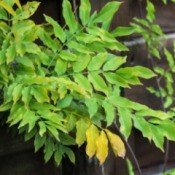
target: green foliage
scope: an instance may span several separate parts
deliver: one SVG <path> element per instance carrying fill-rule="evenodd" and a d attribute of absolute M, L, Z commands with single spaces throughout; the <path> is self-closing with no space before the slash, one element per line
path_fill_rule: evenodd
<path fill-rule="evenodd" d="M 50 17 L 45 15 L 46 24 L 36 25 L 30 18 L 35 12 L 39 6 L 39 2 L 29 2 L 22 6 L 18 0 L 1 0 L 0 5 L 0 48 L 0 87 L 3 93 L 0 109 L 1 112 L 8 111 L 7 122 L 10 126 L 16 127 L 26 140 L 34 139 L 35 152 L 43 147 L 45 163 L 53 157 L 58 166 L 64 156 L 68 156 L 71 162 L 75 163 L 75 157 L 70 147 L 75 144 L 79 146 L 87 142 L 87 147 L 86 151 L 89 156 L 96 155 L 100 162 L 103 163 L 108 155 L 108 140 L 116 156 L 125 157 L 125 151 L 124 145 L 120 137 L 105 129 L 109 126 L 117 119 L 120 124 L 120 129 L 127 140 L 133 127 L 139 129 L 145 137 L 154 142 L 156 146 L 163 150 L 164 136 L 169 139 L 175 141 L 174 132 L 174 123 L 171 119 L 171 114 L 160 111 L 156 111 L 144 105 L 132 101 L 122 96 L 120 92 L 121 88 L 131 88 L 132 85 L 142 85 L 140 78 L 149 79 L 157 75 L 149 69 L 141 66 L 129 67 L 121 67 L 126 61 L 126 56 L 121 56 L 120 52 L 129 51 L 127 47 L 116 39 L 116 37 L 127 36 L 137 31 L 146 33 L 144 36 L 149 46 L 155 45 L 154 50 L 150 49 L 151 53 L 159 57 L 157 53 L 157 42 L 154 41 L 158 35 L 163 35 L 158 25 L 152 25 L 154 18 L 154 7 L 150 2 L 146 10 L 148 10 L 147 21 L 135 19 L 137 23 L 130 27 L 118 27 L 111 32 L 109 31 L 111 20 L 120 7 L 120 2 L 112 1 L 106 4 L 99 13 L 95 12 L 91 15 L 91 6 L 89 0 L 82 0 L 79 8 L 80 22 L 76 20 L 71 4 L 68 0 L 63 0 L 63 15 L 65 22 L 64 28 Z M 168 71 L 165 75 L 170 83 L 167 88 L 172 94 L 171 81 L 171 75 Z M 172 67 L 174 63 L 170 53 L 166 51 L 167 59 Z M 145 32 L 148 26 L 154 32 L 149 34 Z M 96 132 L 96 137 L 92 136 L 92 130 Z"/>
<path fill-rule="evenodd" d="M 133 167 L 131 162 L 128 158 L 127 161 L 127 166 L 129 175 L 134 175 Z"/>
<path fill-rule="evenodd" d="M 163 175 L 175 175 L 175 170 L 173 169 L 170 170 L 162 174 Z"/>
<path fill-rule="evenodd" d="M 160 50 L 164 47 L 160 37 L 165 37 L 160 27 L 155 24 L 155 8 L 153 4 L 148 0 L 147 3 L 147 9 L 146 7 L 147 13 L 145 19 L 140 19 L 136 18 L 135 23 L 131 24 L 135 29 L 135 31 L 142 35 L 146 42 L 148 50 L 148 57 L 152 64 L 152 69 L 157 75 L 155 79 L 157 87 L 147 87 L 148 91 L 153 94 L 161 100 L 162 109 L 169 117 L 162 122 L 160 119 L 150 119 L 144 120 L 146 119 L 139 117 L 144 115 L 142 112 L 136 113 L 136 117 L 134 119 L 134 124 L 136 128 L 142 132 L 143 136 L 148 138 L 148 139 L 153 141 L 157 147 L 163 151 L 164 137 L 170 140 L 174 141 L 174 137 L 172 133 L 174 133 L 174 109 L 173 105 L 174 101 L 174 81 L 173 79 L 175 71 L 175 60 L 173 55 L 168 49 L 164 48 L 163 52 L 167 62 L 167 68 L 159 66 L 159 61 L 155 60 L 155 58 L 161 59 Z"/>
<path fill-rule="evenodd" d="M 159 50 L 160 46 L 162 46 L 162 42 L 160 41 L 159 37 L 164 37 L 164 35 L 159 25 L 157 24 L 155 24 L 155 8 L 152 2 L 148 0 L 147 1 L 147 5 L 146 12 L 147 10 L 146 19 L 144 19 L 134 18 L 135 23 L 130 24 L 135 28 L 135 30 L 136 32 L 141 34 L 145 40 L 148 47 L 148 49 L 149 53 L 156 57 L 156 58 L 160 59 L 160 55 Z"/>

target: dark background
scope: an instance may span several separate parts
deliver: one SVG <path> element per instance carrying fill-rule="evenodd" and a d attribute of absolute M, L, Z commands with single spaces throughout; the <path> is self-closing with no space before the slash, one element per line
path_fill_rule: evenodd
<path fill-rule="evenodd" d="M 102 167 L 99 166 L 97 160 L 94 159 L 90 160 L 85 156 L 84 148 L 79 149 L 75 148 L 77 162 L 75 166 L 70 163 L 67 159 L 63 159 L 62 167 L 56 168 L 52 160 L 48 164 L 44 164 L 42 151 L 34 153 L 33 145 L 32 141 L 24 143 L 22 138 L 18 136 L 12 136 L 12 133 L 9 132 L 5 126 L 0 128 L 0 175 L 104 175 L 102 172 Z M 164 157 L 164 154 L 160 151 L 151 143 L 149 143 L 147 139 L 144 139 L 139 131 L 133 130 L 132 134 L 129 141 L 144 173 L 150 175 L 156 170 L 161 170 Z M 112 28 L 119 26 L 128 26 L 133 17 L 140 17 L 145 15 L 145 0 L 125 0 L 116 16 L 115 17 L 112 24 Z M 157 18 L 157 22 L 161 25 L 166 34 L 173 34 L 175 30 L 175 24 L 174 20 L 175 14 L 175 4 L 170 3 L 166 6 L 159 0 L 154 0 L 157 10 L 156 14 Z M 43 13 L 51 16 L 62 24 L 61 9 L 61 1 L 57 0 L 43 0 L 37 13 L 32 18 L 38 23 L 42 23 L 44 20 Z M 160 108 L 161 105 L 160 100 L 151 95 L 142 87 L 135 87 L 131 90 L 126 90 L 125 95 L 129 98 L 155 108 Z M 136 44 L 131 47 L 128 56 L 128 65 L 139 65 L 150 66 L 149 60 L 147 58 L 145 43 Z M 120 158 L 114 158 L 114 156 L 111 152 L 107 160 L 104 165 L 105 175 L 127 175 L 127 173 L 125 161 Z M 168 167 L 175 165 L 175 145 L 171 143 L 170 155 L 168 162 Z M 109 0 L 91 0 L 92 2 L 93 10 L 99 10 Z M 164 43 L 168 46 L 166 47 L 171 48 L 172 39 L 170 39 Z M 135 41 L 135 36 L 127 38 L 122 38 L 122 40 Z M 153 85 L 155 80 L 153 80 L 145 83 Z M 133 160 L 128 151 L 126 152 L 132 161 Z M 162 62 L 161 61 L 162 66 L 166 66 L 163 60 Z M 116 130 L 114 127 L 110 129 Z"/>

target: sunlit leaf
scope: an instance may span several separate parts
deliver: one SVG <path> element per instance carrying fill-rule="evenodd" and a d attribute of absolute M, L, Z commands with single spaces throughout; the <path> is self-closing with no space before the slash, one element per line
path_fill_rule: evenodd
<path fill-rule="evenodd" d="M 126 153 L 125 146 L 123 142 L 119 136 L 113 133 L 106 129 L 106 132 L 110 143 L 112 148 L 115 155 L 116 156 L 118 156 L 124 158 Z"/>
<path fill-rule="evenodd" d="M 108 155 L 108 140 L 106 135 L 104 131 L 101 131 L 99 136 L 96 140 L 96 144 L 97 148 L 96 152 L 96 156 L 100 162 L 100 164 L 103 164 L 105 161 Z"/>
<path fill-rule="evenodd" d="M 86 153 L 89 157 L 90 158 L 95 155 L 97 148 L 96 141 L 99 136 L 99 132 L 98 128 L 94 125 L 93 124 L 87 129 L 86 133 L 87 141 L 86 149 Z"/>

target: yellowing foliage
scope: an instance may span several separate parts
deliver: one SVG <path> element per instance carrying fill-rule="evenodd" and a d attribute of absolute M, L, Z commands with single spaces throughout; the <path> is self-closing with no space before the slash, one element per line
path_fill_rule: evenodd
<path fill-rule="evenodd" d="M 97 127 L 92 124 L 87 130 L 86 133 L 87 140 L 86 153 L 90 158 L 95 155 L 97 149 L 96 142 L 96 141 L 99 136 L 99 131 Z"/>
<path fill-rule="evenodd" d="M 124 158 L 126 153 L 125 146 L 123 142 L 119 136 L 113 133 L 106 129 L 105 131 L 106 131 L 108 138 L 112 148 L 115 155 L 116 156 L 118 156 Z"/>
<path fill-rule="evenodd" d="M 82 118 L 76 122 L 76 131 L 77 129 L 76 136 L 76 143 L 77 143 L 79 147 L 86 141 L 86 130 L 89 128 L 90 124 L 90 120 L 87 118 Z"/>
<path fill-rule="evenodd" d="M 108 154 L 108 140 L 106 135 L 104 131 L 101 131 L 99 137 L 97 138 L 96 145 L 97 147 L 96 156 L 100 162 L 100 164 L 103 164 L 106 159 L 106 158 Z"/>

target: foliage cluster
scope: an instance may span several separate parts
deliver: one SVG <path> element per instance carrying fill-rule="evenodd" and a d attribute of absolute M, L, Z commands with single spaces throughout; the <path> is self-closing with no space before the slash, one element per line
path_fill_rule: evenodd
<path fill-rule="evenodd" d="M 160 111 L 154 110 L 144 105 L 132 101 L 126 98 L 121 95 L 121 88 L 130 88 L 135 85 L 142 85 L 140 78 L 149 79 L 159 74 L 167 80 L 167 94 L 163 88 L 161 89 L 166 99 L 166 107 L 172 104 L 172 96 L 173 92 L 171 74 L 174 73 L 174 61 L 172 56 L 169 51 L 164 50 L 171 69 L 163 72 L 160 68 L 154 68 L 154 72 L 149 69 L 142 66 L 126 67 L 121 67 L 126 61 L 126 56 L 122 56 L 121 52 L 128 51 L 128 48 L 118 40 L 119 37 L 130 35 L 134 32 L 141 33 L 148 43 L 148 47 L 151 54 L 159 58 L 158 46 L 155 42 L 157 37 L 163 35 L 159 26 L 154 24 L 154 5 L 148 1 L 147 9 L 148 13 L 146 20 L 136 18 L 131 27 L 118 27 L 110 32 L 110 24 L 114 15 L 119 9 L 121 2 L 113 1 L 108 3 L 98 12 L 91 13 L 91 6 L 89 0 L 81 0 L 79 11 L 79 19 L 76 19 L 69 0 L 63 0 L 63 15 L 65 22 L 64 28 L 50 17 L 45 15 L 46 23 L 38 25 L 33 22 L 30 18 L 35 12 L 39 6 L 39 2 L 29 2 L 22 6 L 19 0 L 0 0 L 0 88 L 2 92 L 0 110 L 2 115 L 1 120 L 9 124 L 9 126 L 18 130 L 19 134 L 23 134 L 26 140 L 34 139 L 35 152 L 44 146 L 44 158 L 46 162 L 53 156 L 56 163 L 59 165 L 64 155 L 68 156 L 72 162 L 75 162 L 74 152 L 70 149 L 71 145 L 75 145 L 82 146 L 86 141 L 86 152 L 89 157 L 96 156 L 102 165 L 108 154 L 109 143 L 112 148 L 115 156 L 125 157 L 125 147 L 121 138 L 107 129 L 111 124 L 117 121 L 120 127 L 120 131 L 127 141 L 133 127 L 137 128 L 142 132 L 143 136 L 154 142 L 157 147 L 163 150 L 164 138 L 175 141 L 175 125 L 172 112 Z M 160 96 L 158 92 L 152 88 L 148 88 L 148 90 Z"/>

